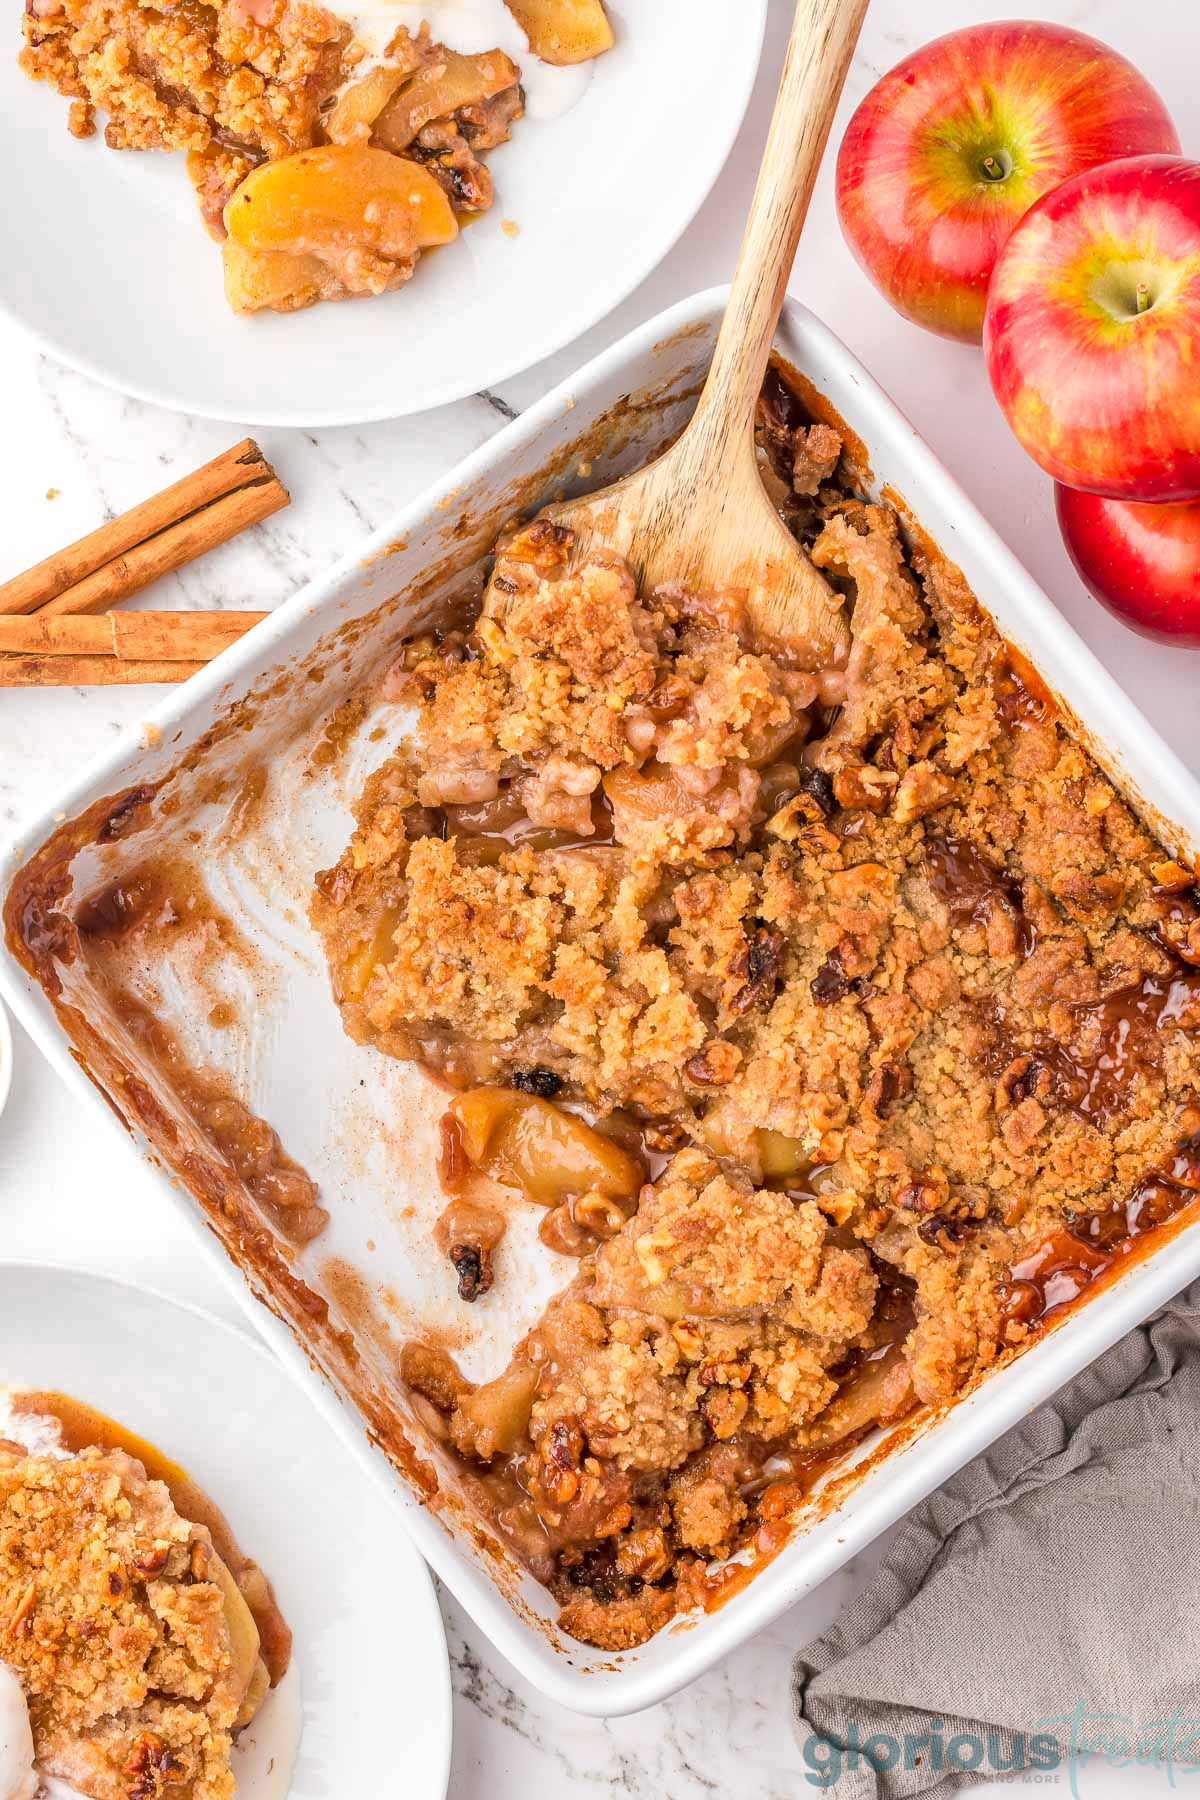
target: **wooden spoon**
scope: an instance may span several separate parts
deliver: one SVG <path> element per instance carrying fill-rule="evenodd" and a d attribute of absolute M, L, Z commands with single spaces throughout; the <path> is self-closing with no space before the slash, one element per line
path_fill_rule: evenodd
<path fill-rule="evenodd" d="M 768 497 L 758 471 L 754 440 L 756 405 L 818 167 L 868 0 L 798 0 L 783 77 L 728 304 L 699 406 L 678 442 L 657 461 L 603 491 L 546 509 L 545 517 L 575 532 L 572 561 L 582 560 L 590 545 L 603 545 L 627 558 L 643 590 L 669 581 L 701 593 L 719 591 L 744 597 L 753 624 L 767 637 L 786 639 L 806 667 L 820 668 L 843 657 L 849 640 L 840 600 L 789 533 Z"/>

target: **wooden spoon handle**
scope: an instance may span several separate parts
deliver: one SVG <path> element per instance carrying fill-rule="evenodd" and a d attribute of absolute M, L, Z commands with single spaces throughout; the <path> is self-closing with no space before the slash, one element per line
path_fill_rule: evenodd
<path fill-rule="evenodd" d="M 717 454 L 753 428 L 756 404 L 824 147 L 869 0 L 798 0 L 781 85 L 727 307 L 705 388 L 691 428 L 700 427 Z"/>

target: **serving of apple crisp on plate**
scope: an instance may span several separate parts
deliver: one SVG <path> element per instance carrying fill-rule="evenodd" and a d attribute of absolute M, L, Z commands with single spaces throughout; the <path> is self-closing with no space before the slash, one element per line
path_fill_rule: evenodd
<path fill-rule="evenodd" d="M 356 16 L 306 0 L 214 0 L 213 4 L 158 6 L 143 0 L 28 0 L 20 65 L 70 98 L 69 128 L 78 138 L 91 135 L 102 112 L 105 144 L 119 150 L 175 149 L 188 152 L 188 169 L 206 228 L 222 246 L 226 297 L 235 312 L 291 311 L 321 300 L 380 294 L 408 282 L 422 253 L 457 237 L 460 222 L 489 210 L 494 186 L 483 156 L 507 140 L 524 110 L 523 71 L 527 66 L 546 107 L 568 103 L 577 90 L 554 77 L 611 49 L 614 37 L 601 0 L 513 0 L 423 8 L 397 4 Z M 427 13 L 441 10 L 450 35 L 471 43 L 492 31 L 520 53 L 520 65 L 496 43 L 470 55 L 432 36 Z"/>
<path fill-rule="evenodd" d="M 414 1551 L 393 1530 L 388 1502 L 363 1481 L 291 1381 L 253 1340 L 220 1320 L 122 1283 L 63 1268 L 6 1262 L 0 1265 L 0 1775 L 3 1800 L 318 1800 L 326 1794 L 385 1792 L 393 1765 L 387 1744 L 361 1729 L 363 1710 L 386 1713 L 407 1740 L 407 1790 L 422 1800 L 442 1800 L 449 1752 L 448 1678 L 441 1626 L 428 1577 Z M 328 1522 L 335 1516 L 344 1538 L 333 1555 Z"/>
<path fill-rule="evenodd" d="M 766 0 L 648 0 L 626 13 L 589 0 L 213 0 L 30 0 L 0 64 L 0 142 L 10 174 L 10 226 L 23 251 L 0 268 L 0 305 L 53 356 L 127 393 L 201 416 L 307 427 L 405 415 L 485 390 L 552 353 L 611 310 L 652 270 L 692 219 L 722 167 L 748 104 L 763 37 Z M 657 181 L 646 181 L 666 142 L 688 145 Z M 317 302 L 352 298 L 372 303 L 338 308 Z"/>
<path fill-rule="evenodd" d="M 289 1666 L 292 1639 L 264 1573 L 240 1551 L 222 1515 L 177 1466 L 123 1428 L 67 1395 L 3 1389 L 0 1393 L 0 1616 L 7 1620 L 0 1661 L 17 1679 L 27 1700 L 36 1769 L 94 1800 L 146 1800 L 172 1788 L 197 1800 L 227 1800 L 235 1791 L 231 1760 L 235 1737 L 249 1726 Z"/>
<path fill-rule="evenodd" d="M 851 608 L 851 650 L 839 666 L 810 669 L 802 646 L 763 640 L 732 595 L 639 590 L 629 566 L 600 546 L 577 560 L 569 533 L 539 518 L 504 534 L 481 604 L 408 644 L 382 692 L 416 711 L 416 731 L 367 781 L 351 843 L 319 880 L 313 908 L 345 1028 L 357 1042 L 423 1065 L 445 1088 L 438 1247 L 453 1265 L 464 1315 L 502 1288 L 513 1209 L 540 1207 L 542 1243 L 579 1267 L 492 1380 L 467 1380 L 445 1340 L 417 1335 L 404 1347 L 400 1373 L 484 1516 L 560 1602 L 563 1630 L 609 1651 L 635 1646 L 730 1579 L 716 1564 L 743 1546 L 769 1559 L 815 1477 L 877 1425 L 948 1403 L 1126 1260 L 1200 1193 L 1200 908 L 1194 883 L 1118 794 L 1031 669 L 1004 643 L 955 570 L 887 504 L 860 499 L 840 435 L 773 369 L 759 406 L 761 464 L 785 519 Z"/>

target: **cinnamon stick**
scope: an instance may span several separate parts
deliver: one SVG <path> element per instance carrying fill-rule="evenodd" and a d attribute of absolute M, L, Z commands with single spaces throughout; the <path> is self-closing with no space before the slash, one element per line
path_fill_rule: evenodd
<path fill-rule="evenodd" d="M 268 615 L 261 612 L 221 611 L 139 612 L 107 613 L 97 617 L 54 615 L 48 606 L 30 617 L 0 617 L 0 655 L 18 653 L 40 656 L 116 657 L 128 660 L 181 662 L 201 664 L 210 660 Z"/>
<path fill-rule="evenodd" d="M 40 609 L 54 615 L 103 611 L 287 505 L 290 497 L 254 440 L 246 439 L 173 485 L 0 586 L 0 615 L 25 615 Z"/>
<path fill-rule="evenodd" d="M 51 656 L 13 655 L 0 658 L 0 687 L 43 687 L 63 685 L 110 685 L 144 683 L 174 683 L 184 681 L 204 667 L 204 663 L 131 659 L 116 656 L 72 655 Z"/>

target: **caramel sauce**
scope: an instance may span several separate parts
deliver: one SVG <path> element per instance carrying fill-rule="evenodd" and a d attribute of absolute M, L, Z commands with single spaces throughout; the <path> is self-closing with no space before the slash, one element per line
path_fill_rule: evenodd
<path fill-rule="evenodd" d="M 1017 728 L 1054 721 L 1060 710 L 1052 693 L 1038 672 L 1019 650 L 1010 644 L 1005 646 L 1005 656 L 997 671 L 995 686 L 998 716 L 1006 726 Z"/>
<path fill-rule="evenodd" d="M 69 1395 L 55 1390 L 30 1390 L 12 1395 L 12 1410 L 18 1414 L 53 1417 L 60 1424 L 62 1447 L 74 1456 L 88 1448 L 123 1451 L 141 1464 L 148 1478 L 164 1483 L 179 1517 L 209 1530 L 213 1546 L 240 1588 L 258 1629 L 262 1654 L 274 1687 L 283 1677 L 290 1663 L 292 1635 L 276 1602 L 270 1586 L 256 1564 L 243 1553 L 225 1515 L 181 1465 L 167 1456 L 160 1448 L 117 1421 Z M 253 1583 L 243 1581 L 251 1570 L 257 1573 Z"/>
<path fill-rule="evenodd" d="M 994 909 L 999 907 L 1011 917 L 1017 929 L 1021 953 L 1027 957 L 1037 941 L 1034 930 L 1023 909 L 1023 896 L 1020 882 L 991 860 L 970 840 L 948 836 L 928 838 L 925 852 L 925 868 L 932 890 L 945 902 L 956 925 L 971 924 L 985 927 Z"/>
<path fill-rule="evenodd" d="M 1200 971 L 1177 966 L 1169 975 L 1146 975 L 1136 984 L 1120 990 L 1098 1002 L 1072 1008 L 1087 1052 L 1057 1043 L 1041 1043 L 1033 1053 L 1037 1061 L 1052 1072 L 1058 1103 L 1088 1123 L 1109 1118 L 1126 1105 L 1133 1079 L 1153 1077 L 1160 1071 L 1164 1037 L 1169 1028 L 1195 1027 L 1200 1021 Z"/>
<path fill-rule="evenodd" d="M 432 835 L 460 839 L 460 853 L 465 858 L 474 854 L 477 860 L 496 860 L 507 851 L 527 847 L 537 851 L 611 846 L 615 841 L 612 808 L 600 790 L 591 799 L 592 833 L 586 836 L 569 830 L 537 825 L 529 818 L 514 791 L 507 786 L 492 800 L 475 804 L 449 805 L 435 811 Z M 477 847 L 492 846 L 490 856 L 478 858 Z"/>
<path fill-rule="evenodd" d="M 1200 960 L 1192 946 L 1197 935 L 1197 926 L 1200 921 L 1200 890 L 1194 885 L 1183 889 L 1159 888 L 1152 891 L 1158 914 L 1157 921 L 1150 928 L 1150 934 L 1159 945 L 1170 954 L 1193 964 Z"/>
<path fill-rule="evenodd" d="M 841 416 L 832 404 L 800 370 L 773 350 L 763 388 L 764 400 L 771 390 L 771 405 L 784 405 L 795 426 L 817 422 L 829 425 L 842 439 L 843 453 L 855 481 L 868 485 L 872 479 L 871 463 L 866 445 Z M 786 397 L 773 395 L 776 384 L 783 389 Z"/>
<path fill-rule="evenodd" d="M 1200 1198 L 1200 1137 L 1200 1132 L 1183 1140 L 1158 1168 L 1146 1172 L 1119 1208 L 1081 1215 L 1059 1228 L 1010 1267 L 1004 1313 L 1010 1321 L 1028 1326 L 1044 1322 L 1078 1300 L 1103 1279 L 1108 1279 L 1134 1255 L 1148 1252 L 1163 1230 Z"/>

